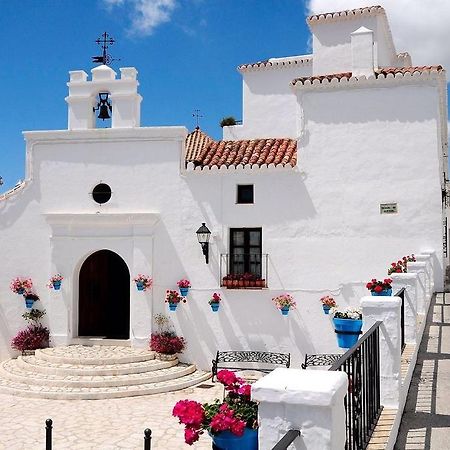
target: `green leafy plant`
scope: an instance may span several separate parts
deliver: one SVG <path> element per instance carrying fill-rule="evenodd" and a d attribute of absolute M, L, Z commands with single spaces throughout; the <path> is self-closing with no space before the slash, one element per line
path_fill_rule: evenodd
<path fill-rule="evenodd" d="M 39 323 L 42 318 L 46 315 L 46 311 L 45 310 L 31 309 L 32 310 L 23 314 L 22 313 L 22 318 L 24 318 L 27 322 L 32 323 Z"/>
<path fill-rule="evenodd" d="M 233 126 L 237 124 L 237 122 L 235 118 L 231 116 L 227 117 L 226 117 L 221 120 L 220 125 L 222 128 L 226 126 Z"/>

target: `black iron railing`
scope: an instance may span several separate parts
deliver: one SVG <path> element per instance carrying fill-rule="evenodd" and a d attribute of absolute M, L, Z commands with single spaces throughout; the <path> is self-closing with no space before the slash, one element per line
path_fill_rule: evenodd
<path fill-rule="evenodd" d="M 395 296 L 401 297 L 401 346 L 402 352 L 405 346 L 405 292 L 406 292 L 405 288 L 401 288 L 396 294 L 395 292 Z"/>
<path fill-rule="evenodd" d="M 52 434 L 53 424 L 52 419 L 47 419 L 46 422 L 46 445 L 45 449 L 48 450 L 52 450 Z M 152 433 L 150 429 L 145 429 L 144 432 L 144 450 L 151 450 L 151 447 Z"/>
<path fill-rule="evenodd" d="M 268 286 L 268 254 L 255 253 L 251 254 L 236 254 L 221 254 L 220 259 L 220 282 L 222 287 L 234 289 L 254 288 L 264 288 Z"/>
<path fill-rule="evenodd" d="M 287 450 L 290 444 L 292 444 L 295 439 L 302 434 L 301 433 L 300 431 L 295 429 L 290 429 L 282 438 L 272 449 L 273 450 Z"/>
<path fill-rule="evenodd" d="M 344 401 L 346 416 L 346 450 L 364 450 L 368 444 L 381 412 L 382 408 L 380 401 L 380 370 L 379 347 L 379 327 L 382 322 L 378 321 L 358 340 L 358 342 L 333 364 L 329 370 L 343 371 L 347 374 L 349 382 L 348 391 Z"/>

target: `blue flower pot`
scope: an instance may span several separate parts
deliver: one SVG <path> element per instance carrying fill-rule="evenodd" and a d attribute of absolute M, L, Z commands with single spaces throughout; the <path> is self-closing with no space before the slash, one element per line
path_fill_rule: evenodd
<path fill-rule="evenodd" d="M 178 303 L 169 303 L 169 310 L 171 311 L 175 311 L 177 309 Z"/>
<path fill-rule="evenodd" d="M 214 303 L 210 304 L 210 305 L 213 312 L 217 312 L 219 309 L 220 303 Z"/>
<path fill-rule="evenodd" d="M 188 293 L 189 289 L 189 288 L 184 287 L 180 287 L 179 289 L 181 296 L 186 297 Z"/>
<path fill-rule="evenodd" d="M 283 307 L 282 309 L 281 307 L 281 312 L 283 316 L 287 316 L 289 312 L 289 309 L 291 308 L 287 307 Z"/>
<path fill-rule="evenodd" d="M 337 338 L 339 348 L 349 348 L 353 346 L 357 341 L 359 337 L 363 323 L 362 320 L 345 319 L 333 318 L 333 321 Z"/>
<path fill-rule="evenodd" d="M 328 315 L 331 308 L 331 307 L 326 305 L 322 305 L 324 313 L 327 315 Z"/>
<path fill-rule="evenodd" d="M 137 283 L 136 281 L 136 286 L 138 291 L 143 291 L 144 289 L 144 283 L 139 281 Z"/>
<path fill-rule="evenodd" d="M 60 290 L 61 286 L 61 281 L 55 281 L 52 283 L 53 285 L 54 290 Z"/>
<path fill-rule="evenodd" d="M 371 291 L 371 295 L 374 296 L 392 296 L 392 289 L 386 289 L 378 293 L 373 291 Z"/>
<path fill-rule="evenodd" d="M 246 427 L 242 436 L 237 436 L 229 431 L 223 431 L 215 435 L 211 435 L 212 439 L 214 445 L 216 450 L 258 450 L 258 430 L 251 429 Z"/>
<path fill-rule="evenodd" d="M 34 301 L 33 299 L 25 298 L 25 302 L 26 306 L 27 309 L 31 309 L 33 307 Z"/>
<path fill-rule="evenodd" d="M 26 291 L 25 290 L 24 288 L 20 288 L 19 290 L 18 288 L 17 294 L 22 295 L 24 295 L 22 294 Z"/>

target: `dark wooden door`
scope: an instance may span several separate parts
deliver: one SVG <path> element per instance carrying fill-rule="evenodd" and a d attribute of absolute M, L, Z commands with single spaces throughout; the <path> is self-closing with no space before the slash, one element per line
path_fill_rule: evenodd
<path fill-rule="evenodd" d="M 89 256 L 82 265 L 79 277 L 79 317 L 78 336 L 101 336 L 106 338 L 129 339 L 130 303 L 130 275 L 126 264 L 120 256 L 110 250 L 101 250 Z"/>

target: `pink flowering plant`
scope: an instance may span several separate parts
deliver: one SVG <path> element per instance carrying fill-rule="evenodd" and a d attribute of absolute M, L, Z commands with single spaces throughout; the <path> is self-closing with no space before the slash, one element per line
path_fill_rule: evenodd
<path fill-rule="evenodd" d="M 225 386 L 226 396 L 222 401 L 215 399 L 213 403 L 206 403 L 202 404 L 198 402 L 190 400 L 181 400 L 176 403 L 173 409 L 173 415 L 179 419 L 179 422 L 185 426 L 185 442 L 190 445 L 198 441 L 199 437 L 205 430 L 212 435 L 216 435 L 223 431 L 229 431 L 237 436 L 242 436 L 246 427 L 254 429 L 258 428 L 257 417 L 257 403 L 250 400 L 251 386 L 241 379 L 235 373 L 228 370 L 220 370 L 217 375 L 217 379 Z"/>
<path fill-rule="evenodd" d="M 141 283 L 143 285 L 143 289 L 144 291 L 152 287 L 153 281 L 151 277 L 143 274 L 138 274 L 137 277 L 133 278 L 133 280 L 137 285 L 137 283 Z"/>
<path fill-rule="evenodd" d="M 212 304 L 219 304 L 221 302 L 221 298 L 220 294 L 216 293 L 213 293 L 212 298 L 210 299 L 208 303 L 211 305 Z"/>
<path fill-rule="evenodd" d="M 14 293 L 22 295 L 25 291 L 28 291 L 32 289 L 33 285 L 32 280 L 29 278 L 23 278 L 17 277 L 12 280 L 10 284 L 10 288 Z"/>
<path fill-rule="evenodd" d="M 177 284 L 179 288 L 190 288 L 191 286 L 190 281 L 186 279 L 182 279 L 178 281 Z"/>
<path fill-rule="evenodd" d="M 321 300 L 323 306 L 326 306 L 332 308 L 337 306 L 336 302 L 334 298 L 330 296 L 325 296 L 320 299 L 320 302 Z"/>
<path fill-rule="evenodd" d="M 278 309 L 287 308 L 294 308 L 296 307 L 296 303 L 291 295 L 286 293 L 278 296 L 272 299 L 275 305 Z"/>
<path fill-rule="evenodd" d="M 388 275 L 390 275 L 393 273 L 406 273 L 407 271 L 407 263 L 410 262 L 416 262 L 416 259 L 414 254 L 410 255 L 409 255 L 402 257 L 402 259 L 396 262 L 391 263 L 391 267 L 389 267 L 388 271 Z"/>
<path fill-rule="evenodd" d="M 177 304 L 181 302 L 186 302 L 186 298 L 180 295 L 178 291 L 174 290 L 167 290 L 166 293 L 166 297 L 165 302 L 175 304 Z"/>
<path fill-rule="evenodd" d="M 59 274 L 54 275 L 49 279 L 49 283 L 47 285 L 48 288 L 53 289 L 55 283 L 61 283 L 61 282 L 64 278 L 61 274 L 57 273 Z"/>

